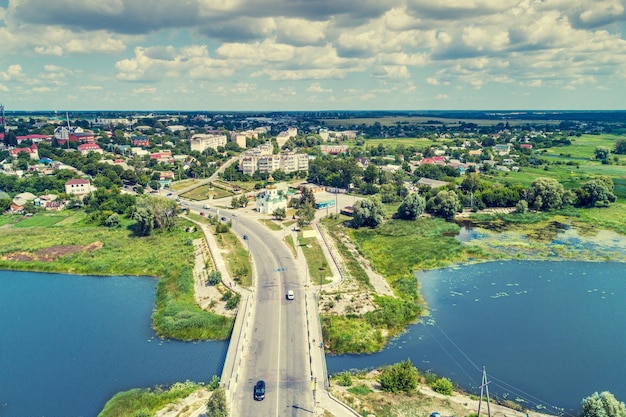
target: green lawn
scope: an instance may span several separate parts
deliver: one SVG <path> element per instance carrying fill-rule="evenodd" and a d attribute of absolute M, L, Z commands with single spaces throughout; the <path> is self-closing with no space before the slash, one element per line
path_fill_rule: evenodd
<path fill-rule="evenodd" d="M 69 216 L 65 215 L 47 215 L 42 214 L 30 217 L 26 217 L 21 220 L 14 225 L 14 227 L 22 228 L 33 227 L 48 227 L 56 224 L 65 220 Z"/>

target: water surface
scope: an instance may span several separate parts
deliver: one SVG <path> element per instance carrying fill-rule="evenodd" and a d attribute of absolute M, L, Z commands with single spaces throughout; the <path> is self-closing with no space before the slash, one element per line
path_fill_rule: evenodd
<path fill-rule="evenodd" d="M 626 400 L 626 380 L 624 376 L 626 343 L 626 267 L 623 263 L 563 261 L 508 261 L 485 263 L 425 272 L 418 275 L 423 294 L 431 310 L 431 315 L 424 323 L 411 326 L 405 334 L 391 342 L 385 350 L 373 355 L 341 355 L 327 358 L 329 373 L 350 369 L 365 369 L 398 362 L 410 358 L 418 368 L 449 377 L 464 388 L 477 394 L 483 365 L 491 379 L 490 391 L 504 398 L 525 400 L 528 407 L 545 406 L 545 411 L 556 413 L 563 409 L 570 411 L 578 408 L 582 399 L 596 391 L 610 390 L 621 401 Z"/>
<path fill-rule="evenodd" d="M 147 277 L 100 277 L 0 271 L 0 416 L 22 417 L 39 416 L 95 416 L 115 393 L 133 388 L 166 385 L 185 380 L 209 381 L 213 375 L 221 374 L 227 348 L 227 342 L 186 343 L 159 339 L 151 328 L 150 318 L 154 303 L 156 279 Z"/>

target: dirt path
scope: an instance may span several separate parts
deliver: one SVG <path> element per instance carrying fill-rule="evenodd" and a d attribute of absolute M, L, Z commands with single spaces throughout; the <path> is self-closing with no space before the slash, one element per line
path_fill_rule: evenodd
<path fill-rule="evenodd" d="M 194 278 L 194 291 L 196 302 L 202 309 L 221 315 L 229 317 L 233 317 L 237 314 L 235 309 L 230 310 L 226 308 L 226 302 L 221 300 L 223 294 L 227 289 L 222 283 L 214 286 L 207 286 L 206 282 L 208 278 L 207 265 L 213 270 L 215 269 L 212 262 L 206 240 L 202 238 L 193 241 L 195 253 Z"/>

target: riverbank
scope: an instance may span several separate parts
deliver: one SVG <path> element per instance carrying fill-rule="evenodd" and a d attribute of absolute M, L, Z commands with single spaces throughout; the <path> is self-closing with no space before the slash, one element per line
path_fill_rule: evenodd
<path fill-rule="evenodd" d="M 450 395 L 445 395 L 435 392 L 425 384 L 420 383 L 415 391 L 408 394 L 394 394 L 383 392 L 377 380 L 379 371 L 371 371 L 371 372 L 352 375 L 352 386 L 340 386 L 334 378 L 329 390 L 332 395 L 339 400 L 349 405 L 363 416 L 374 415 L 378 417 L 407 416 L 428 416 L 433 412 L 439 412 L 441 416 L 470 416 L 478 412 L 479 398 L 456 390 Z M 551 417 L 551 415 L 538 412 L 534 410 L 516 410 L 494 402 L 492 397 L 489 406 L 492 417 Z M 481 413 L 487 413 L 486 396 L 481 404 Z"/>

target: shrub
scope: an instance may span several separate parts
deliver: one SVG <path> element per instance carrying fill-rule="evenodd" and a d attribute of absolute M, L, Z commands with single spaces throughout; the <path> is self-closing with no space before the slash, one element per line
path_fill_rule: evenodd
<path fill-rule="evenodd" d="M 435 392 L 446 395 L 452 395 L 453 391 L 453 386 L 450 380 L 446 378 L 442 377 L 443 378 L 439 378 L 432 383 L 431 387 Z"/>
<path fill-rule="evenodd" d="M 228 417 L 228 408 L 226 402 L 226 396 L 224 391 L 221 387 L 212 392 L 213 393 L 207 403 L 207 415 L 214 417 Z"/>
<path fill-rule="evenodd" d="M 378 381 L 381 385 L 383 391 L 394 393 L 397 393 L 402 391 L 407 392 L 414 390 L 417 386 L 417 379 L 418 373 L 416 368 L 412 364 L 410 360 L 406 360 L 406 361 L 383 368 L 378 378 Z"/>
<path fill-rule="evenodd" d="M 213 391 L 220 387 L 219 386 L 221 381 L 220 377 L 216 375 L 213 375 L 213 376 L 207 387 L 208 387 L 208 389 L 212 391 Z"/>
<path fill-rule="evenodd" d="M 212 271 L 208 276 L 207 281 L 207 285 L 213 286 L 216 285 L 221 282 L 222 277 L 220 271 Z"/>
<path fill-rule="evenodd" d="M 606 391 L 599 394 L 596 392 L 582 401 L 582 417 L 622 417 L 626 416 L 626 405 L 622 402 L 618 401 L 610 392 Z"/>
<path fill-rule="evenodd" d="M 339 375 L 337 379 L 337 383 L 341 386 L 350 386 L 352 385 L 352 381 L 351 374 L 347 371 L 340 374 Z"/>

